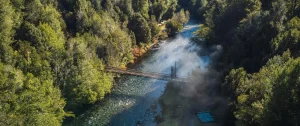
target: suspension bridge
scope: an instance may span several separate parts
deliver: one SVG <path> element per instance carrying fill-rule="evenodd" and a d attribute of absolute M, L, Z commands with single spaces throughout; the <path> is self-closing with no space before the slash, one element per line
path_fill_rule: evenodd
<path fill-rule="evenodd" d="M 136 76 L 144 77 L 149 78 L 155 79 L 168 81 L 183 82 L 183 83 L 187 82 L 187 78 L 183 77 L 179 77 L 176 73 L 176 64 L 175 62 L 175 67 L 171 67 L 171 73 L 169 74 L 158 73 L 152 72 L 145 72 L 139 71 L 135 69 L 123 69 L 112 67 L 107 67 L 104 69 L 108 72 L 120 74 Z"/>

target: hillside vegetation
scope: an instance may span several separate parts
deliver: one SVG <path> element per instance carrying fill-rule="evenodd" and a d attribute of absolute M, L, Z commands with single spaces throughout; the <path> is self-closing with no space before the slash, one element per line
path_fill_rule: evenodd
<path fill-rule="evenodd" d="M 113 75 L 103 71 L 105 66 L 109 66 L 118 67 L 126 64 L 133 59 L 132 48 L 150 43 L 159 36 L 159 32 L 158 22 L 165 20 L 173 21 L 170 24 L 176 24 L 169 27 L 168 34 L 175 32 L 185 23 L 188 16 L 177 4 L 177 0 L 85 0 L 0 0 L 0 106 L 0 125 L 61 125 L 63 119 L 67 116 L 72 116 L 72 112 L 68 112 L 86 104 L 92 104 L 103 99 L 105 95 L 110 93 L 113 86 Z M 182 20 L 175 21 L 177 18 Z"/>
<path fill-rule="evenodd" d="M 228 95 L 230 99 L 230 111 L 234 117 L 228 119 L 228 121 L 234 120 L 234 125 L 245 126 L 259 126 L 257 125 L 267 126 L 286 125 L 295 126 L 300 125 L 300 106 L 300 87 L 299 89 L 300 65 L 299 51 L 300 43 L 300 1 L 298 0 L 190 0 L 196 5 L 196 10 L 203 15 L 205 22 L 201 25 L 201 29 L 196 33 L 197 37 L 195 40 L 202 45 L 222 45 L 223 49 L 223 53 L 215 67 L 220 70 L 228 74 L 224 80 L 223 88 L 224 94 Z"/>

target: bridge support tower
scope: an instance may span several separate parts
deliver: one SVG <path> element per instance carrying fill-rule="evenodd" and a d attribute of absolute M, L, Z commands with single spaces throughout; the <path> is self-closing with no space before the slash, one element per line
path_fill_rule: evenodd
<path fill-rule="evenodd" d="M 173 79 L 177 78 L 177 68 L 176 63 L 175 61 L 175 66 L 172 66 L 171 69 L 171 78 Z"/>

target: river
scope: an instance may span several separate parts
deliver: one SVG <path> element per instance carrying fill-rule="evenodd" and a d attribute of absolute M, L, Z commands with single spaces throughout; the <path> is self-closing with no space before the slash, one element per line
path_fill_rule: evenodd
<path fill-rule="evenodd" d="M 141 77 L 122 75 L 120 79 L 110 95 L 105 98 L 103 102 L 94 105 L 69 123 L 64 125 L 75 125 L 86 126 L 95 125 L 100 126 L 104 125 L 121 126 L 127 126 L 144 125 L 149 126 L 156 125 L 155 116 L 160 115 L 161 113 L 161 109 L 158 103 L 158 99 L 164 92 L 167 81 L 158 80 Z M 180 76 L 188 76 L 193 69 L 198 68 L 205 69 L 205 67 L 209 62 L 209 56 L 199 56 L 198 53 L 200 49 L 197 45 L 190 41 L 190 39 L 195 31 L 199 29 L 199 23 L 195 20 L 191 19 L 185 26 L 183 30 L 179 33 L 176 38 L 162 42 L 159 49 L 155 51 L 150 55 L 146 57 L 143 61 L 136 65 L 134 69 L 147 72 L 154 72 L 170 74 L 171 68 L 177 61 L 178 67 L 177 74 Z"/>

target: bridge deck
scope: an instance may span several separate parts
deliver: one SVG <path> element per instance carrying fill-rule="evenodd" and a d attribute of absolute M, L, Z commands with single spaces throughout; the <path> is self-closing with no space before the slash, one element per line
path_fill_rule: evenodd
<path fill-rule="evenodd" d="M 108 67 L 104 69 L 106 70 L 106 71 L 114 73 L 123 74 L 137 76 L 145 77 L 150 78 L 161 80 L 171 81 L 186 82 L 186 79 L 182 78 L 172 78 L 170 75 L 158 73 L 145 72 L 141 72 L 136 70 L 126 70 L 115 68 Z"/>

